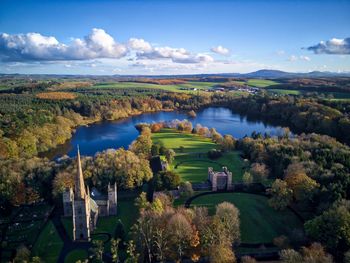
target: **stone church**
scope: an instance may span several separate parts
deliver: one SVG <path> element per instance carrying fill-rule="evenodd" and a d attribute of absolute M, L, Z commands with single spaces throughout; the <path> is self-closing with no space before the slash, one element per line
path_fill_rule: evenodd
<path fill-rule="evenodd" d="M 68 217 L 72 216 L 73 224 L 73 237 L 74 241 L 90 241 L 91 232 L 93 231 L 96 226 L 98 216 L 102 216 L 117 215 L 117 187 L 115 183 L 113 186 L 108 185 L 107 196 L 100 194 L 95 188 L 90 196 L 89 186 L 85 187 L 81 164 L 79 148 L 78 147 L 77 160 L 77 165 L 78 167 L 74 182 L 74 190 L 71 188 L 66 189 L 63 194 L 63 202 L 64 216 Z"/>

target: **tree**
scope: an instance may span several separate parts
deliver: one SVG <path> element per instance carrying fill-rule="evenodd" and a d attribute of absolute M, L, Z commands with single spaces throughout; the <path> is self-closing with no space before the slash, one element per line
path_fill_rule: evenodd
<path fill-rule="evenodd" d="M 271 197 L 268 202 L 270 206 L 277 210 L 283 210 L 289 205 L 292 200 L 293 194 L 293 190 L 289 189 L 287 184 L 284 180 L 276 179 L 272 185 L 271 189 L 268 189 L 268 193 L 272 196 Z"/>
<path fill-rule="evenodd" d="M 344 249 L 348 248 L 350 245 L 350 201 L 340 200 L 332 205 L 328 210 L 324 211 L 321 215 L 314 218 L 315 219 L 310 220 L 305 223 L 305 228 L 306 232 L 311 238 L 320 242 L 329 250 L 334 253 L 345 253 Z"/>
<path fill-rule="evenodd" d="M 332 263 L 333 261 L 332 256 L 326 253 L 323 247 L 318 243 L 314 243 L 310 245 L 312 246 L 307 247 L 303 247 L 300 252 L 298 252 L 293 249 L 286 249 L 281 251 L 280 254 L 281 261 L 284 263 Z"/>
<path fill-rule="evenodd" d="M 285 172 L 285 180 L 289 188 L 293 190 L 293 194 L 294 198 L 298 201 L 307 200 L 311 199 L 312 196 L 314 192 L 318 187 L 319 186 L 317 182 L 311 178 L 307 176 L 304 168 L 301 164 L 297 163 L 292 163 L 294 164 L 290 164 Z"/>
<path fill-rule="evenodd" d="M 111 241 L 111 246 L 110 251 L 111 249 L 112 262 L 118 262 L 119 260 L 119 254 L 118 256 L 119 248 L 119 244 L 121 240 L 119 238 L 117 239 L 112 238 Z"/>
<path fill-rule="evenodd" d="M 189 182 L 188 181 L 180 183 L 179 190 L 181 196 L 188 197 L 192 196 L 194 192 L 192 186 L 193 185 Z"/>
<path fill-rule="evenodd" d="M 221 144 L 222 150 L 226 152 L 227 151 L 229 151 L 234 150 L 236 142 L 232 135 L 224 135 L 223 140 L 222 138 Z"/>
<path fill-rule="evenodd" d="M 293 249 L 284 249 L 286 250 L 282 250 L 279 254 L 280 254 L 281 262 L 284 263 L 299 263 L 303 262 L 302 259 L 303 261 L 301 254 Z"/>
<path fill-rule="evenodd" d="M 131 239 L 127 244 L 127 250 L 126 248 L 127 256 L 127 260 L 126 258 L 125 263 L 138 263 L 139 256 L 140 256 L 136 251 L 136 247 L 133 241 Z"/>
<path fill-rule="evenodd" d="M 158 173 L 156 183 L 156 189 L 159 190 L 166 189 L 171 190 L 176 188 L 180 185 L 181 181 L 181 179 L 180 175 L 172 171 L 162 171 Z"/>
<path fill-rule="evenodd" d="M 16 257 L 14 258 L 14 262 L 17 263 L 29 262 L 30 258 L 30 250 L 26 247 L 23 245 L 21 245 L 21 246 L 17 248 L 16 253 Z"/>
<path fill-rule="evenodd" d="M 93 246 L 92 247 L 90 250 L 92 251 L 94 257 L 97 262 L 103 262 L 102 258 L 103 256 L 104 249 L 104 245 L 102 240 L 93 240 L 92 243 Z"/>
<path fill-rule="evenodd" d="M 174 253 L 176 250 L 176 254 L 175 259 L 180 260 L 181 260 L 190 244 L 191 239 L 193 230 L 191 225 L 187 218 L 181 213 L 178 212 L 176 213 L 170 217 L 169 222 L 167 225 L 167 228 L 170 234 L 170 239 L 171 245 L 174 249 Z"/>
<path fill-rule="evenodd" d="M 165 152 L 165 156 L 167 160 L 168 163 L 171 164 L 172 164 L 172 163 L 174 159 L 176 154 L 174 150 L 172 149 L 167 149 Z"/>
<path fill-rule="evenodd" d="M 160 145 L 158 144 L 152 144 L 151 151 L 151 155 L 153 156 L 157 156 L 159 155 Z"/>
<path fill-rule="evenodd" d="M 254 181 L 259 182 L 263 182 L 267 179 L 269 174 L 269 170 L 267 168 L 265 164 L 259 163 L 253 163 L 251 166 L 250 172 L 254 178 Z"/>
<path fill-rule="evenodd" d="M 223 202 L 216 206 L 216 213 L 214 217 L 214 226 L 216 234 L 216 238 L 219 244 L 226 243 L 228 246 L 235 242 L 239 242 L 240 238 L 240 229 L 239 210 L 232 204 L 228 202 Z"/>
<path fill-rule="evenodd" d="M 129 148 L 130 148 L 130 150 L 139 156 L 140 156 L 143 158 L 148 158 L 151 152 L 152 144 L 152 142 L 150 134 L 150 129 L 147 127 L 143 129 L 141 135 L 137 137 L 137 139 L 133 141 Z"/>
<path fill-rule="evenodd" d="M 248 172 L 244 172 L 242 179 L 244 184 L 249 185 L 252 183 L 253 183 L 253 176 Z"/>
<path fill-rule="evenodd" d="M 142 192 L 139 197 L 138 196 L 135 200 L 135 205 L 139 210 L 143 210 L 149 207 L 149 203 L 147 199 L 147 195 L 146 192 Z"/>
<path fill-rule="evenodd" d="M 209 250 L 209 259 L 211 263 L 235 263 L 236 261 L 235 255 L 234 254 L 230 246 L 226 244 L 219 244 L 217 245 L 213 245 Z"/>

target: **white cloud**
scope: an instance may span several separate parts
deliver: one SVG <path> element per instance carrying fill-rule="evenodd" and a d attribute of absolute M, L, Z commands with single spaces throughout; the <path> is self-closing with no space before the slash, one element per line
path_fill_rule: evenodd
<path fill-rule="evenodd" d="M 308 61 L 312 61 L 311 60 L 308 56 L 304 56 L 303 55 L 299 56 L 300 60 Z"/>
<path fill-rule="evenodd" d="M 196 54 L 190 53 L 190 52 L 183 48 L 160 47 L 154 47 L 151 51 L 145 52 L 138 52 L 137 54 L 137 58 L 140 59 L 148 59 L 152 60 L 161 59 L 169 59 L 174 62 L 177 63 L 206 63 L 213 62 L 214 60 L 211 56 L 204 54 L 199 54 L 201 53 Z"/>
<path fill-rule="evenodd" d="M 83 60 L 99 58 L 119 58 L 126 55 L 127 49 L 124 45 L 117 42 L 108 34 L 102 29 L 98 29 L 94 28 L 90 34 L 83 39 L 76 38 L 72 40 L 70 44 L 67 45 L 59 42 L 56 38 L 51 36 L 47 37 L 37 33 L 32 33 L 12 35 L 4 33 L 0 34 L 0 50 L 1 52 L 0 59 L 6 61 L 48 61 L 71 60 Z"/>
<path fill-rule="evenodd" d="M 226 48 L 220 45 L 219 46 L 213 47 L 211 49 L 212 52 L 222 55 L 226 56 L 229 55 L 230 52 L 229 49 Z"/>
<path fill-rule="evenodd" d="M 298 60 L 297 56 L 293 55 L 292 55 L 287 59 L 292 62 L 293 62 Z"/>
<path fill-rule="evenodd" d="M 183 48 L 159 47 L 155 47 L 143 39 L 134 38 L 130 38 L 126 44 L 119 43 L 110 35 L 102 29 L 93 28 L 91 33 L 82 39 L 78 38 L 73 38 L 68 44 L 60 43 L 54 36 L 44 36 L 38 33 L 17 34 L 11 35 L 4 33 L 0 34 L 0 60 L 7 62 L 35 62 L 40 61 L 41 63 L 45 62 L 101 59 L 105 58 L 112 59 L 118 59 L 127 56 L 131 59 L 152 60 L 167 59 L 175 63 L 195 64 L 200 63 L 209 63 L 215 61 L 212 57 L 206 54 L 196 53 L 192 53 Z"/>
<path fill-rule="evenodd" d="M 128 42 L 128 47 L 134 50 L 146 52 L 148 52 L 152 50 L 152 48 L 151 44 L 143 39 L 131 38 L 130 38 Z"/>
<path fill-rule="evenodd" d="M 340 39 L 334 38 L 327 41 L 322 41 L 318 44 L 313 46 L 308 47 L 307 50 L 312 51 L 316 54 L 332 54 L 349 55 L 350 53 L 350 38 Z"/>
<path fill-rule="evenodd" d="M 311 61 L 311 59 L 307 56 L 302 55 L 298 56 L 293 55 L 289 56 L 288 60 L 292 62 L 294 62 L 300 60 L 307 61 Z"/>

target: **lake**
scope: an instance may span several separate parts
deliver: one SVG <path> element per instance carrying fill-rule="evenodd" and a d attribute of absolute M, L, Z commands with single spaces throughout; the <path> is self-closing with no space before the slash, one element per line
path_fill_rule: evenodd
<path fill-rule="evenodd" d="M 93 155 L 97 152 L 111 148 L 115 149 L 121 147 L 127 148 L 131 143 L 139 134 L 134 125 L 140 123 L 149 123 L 163 121 L 170 121 L 176 119 L 182 120 L 187 119 L 191 121 L 195 126 L 198 123 L 209 128 L 214 127 L 221 135 L 230 134 L 237 138 L 241 138 L 246 135 L 250 135 L 253 131 L 270 134 L 272 136 L 277 135 L 282 133 L 282 128 L 278 126 L 268 125 L 260 121 L 250 121 L 247 118 L 233 112 L 229 109 L 220 107 L 210 107 L 197 112 L 197 118 L 189 118 L 186 113 L 177 111 L 169 112 L 146 113 L 116 121 L 108 121 L 100 122 L 86 126 L 78 127 L 70 140 L 65 143 L 46 153 L 45 156 L 51 159 L 56 159 L 66 154 L 71 157 L 76 156 L 77 146 L 78 144 L 82 155 Z"/>

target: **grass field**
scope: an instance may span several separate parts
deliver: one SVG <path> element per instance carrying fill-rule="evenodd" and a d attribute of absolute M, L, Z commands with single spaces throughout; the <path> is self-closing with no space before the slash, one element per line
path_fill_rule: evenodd
<path fill-rule="evenodd" d="M 88 258 L 88 252 L 82 249 L 78 249 L 80 250 L 75 250 L 71 252 L 67 255 L 65 259 L 65 263 L 76 263 L 78 260 L 83 261 Z"/>
<path fill-rule="evenodd" d="M 213 82 L 199 82 L 191 81 L 193 82 L 189 82 L 182 84 L 161 85 L 148 83 L 128 82 L 123 82 L 103 83 L 97 84 L 91 87 L 90 88 L 90 89 L 97 88 L 107 88 L 109 89 L 114 88 L 118 89 L 118 88 L 122 89 L 129 88 L 152 89 L 165 90 L 163 91 L 175 92 L 192 93 L 197 92 L 192 89 L 202 90 L 203 91 L 208 89 L 218 84 L 219 83 Z"/>
<path fill-rule="evenodd" d="M 325 99 L 334 100 L 349 100 L 350 98 L 350 93 L 340 92 L 317 92 L 320 96 L 321 94 L 325 96 Z M 303 95 L 308 93 L 312 93 L 310 91 L 302 90 L 281 89 L 275 89 L 271 88 L 273 89 L 268 89 L 268 91 L 274 93 L 284 95 Z M 328 94 L 332 96 L 332 98 L 327 98 Z"/>
<path fill-rule="evenodd" d="M 207 157 L 207 152 L 213 148 L 217 148 L 219 147 L 208 138 L 204 138 L 197 135 L 176 132 L 176 131 L 169 129 L 163 129 L 161 132 L 152 134 L 153 143 L 158 143 L 162 142 L 166 148 L 174 149 L 177 154 L 173 163 L 170 168 L 181 176 L 181 180 L 195 183 L 207 181 L 208 167 L 212 167 L 217 171 L 222 169 L 222 166 L 227 166 L 229 170 L 233 172 L 233 182 L 241 181 L 244 171 L 244 165 L 242 160 L 237 151 L 225 153 L 223 156 L 215 160 L 212 160 Z M 183 151 L 180 151 L 180 146 L 184 147 Z"/>
<path fill-rule="evenodd" d="M 239 152 L 232 152 L 226 153 L 221 157 L 215 160 L 212 160 L 207 157 L 205 153 L 201 154 L 201 158 L 198 154 L 189 154 L 177 156 L 172 166 L 173 170 L 180 175 L 183 181 L 189 181 L 195 183 L 206 181 L 208 172 L 208 167 L 212 167 L 216 171 L 221 171 L 223 166 L 227 166 L 229 170 L 233 175 L 233 182 L 241 182 L 244 171 L 244 165 L 239 155 Z"/>
<path fill-rule="evenodd" d="M 58 234 L 52 222 L 50 221 L 49 221 L 41 233 L 34 246 L 32 250 L 32 255 L 34 256 L 38 256 L 42 259 L 45 259 L 45 262 L 49 263 L 52 262 L 57 262 L 58 257 L 61 250 L 63 246 L 63 243 Z"/>
<path fill-rule="evenodd" d="M 285 95 L 298 95 L 302 94 L 302 92 L 297 90 L 293 90 L 277 89 L 268 89 L 269 92 Z"/>
<path fill-rule="evenodd" d="M 267 243 L 272 242 L 273 238 L 282 235 L 286 235 L 295 229 L 302 229 L 302 224 L 296 216 L 292 212 L 287 210 L 282 212 L 276 211 L 269 206 L 267 202 L 267 197 L 244 193 L 223 193 L 221 194 L 217 194 L 202 196 L 197 198 L 192 202 L 191 206 L 204 206 L 208 208 L 210 214 L 215 214 L 215 206 L 220 203 L 225 201 L 233 203 L 240 211 L 241 233 L 241 242 L 246 243 Z"/>
<path fill-rule="evenodd" d="M 152 139 L 153 143 L 158 143 L 162 142 L 166 148 L 173 149 L 176 153 L 180 154 L 184 153 L 205 152 L 209 151 L 210 149 L 217 148 L 217 145 L 208 138 L 204 138 L 196 135 L 177 132 L 171 129 L 164 129 L 160 132 L 152 134 Z M 180 146 L 184 146 L 184 150 L 182 153 L 180 150 Z"/>
<path fill-rule="evenodd" d="M 250 79 L 247 82 L 246 81 L 247 85 L 255 87 L 259 87 L 263 88 L 269 86 L 279 84 L 278 82 L 270 80 L 258 79 Z"/>

